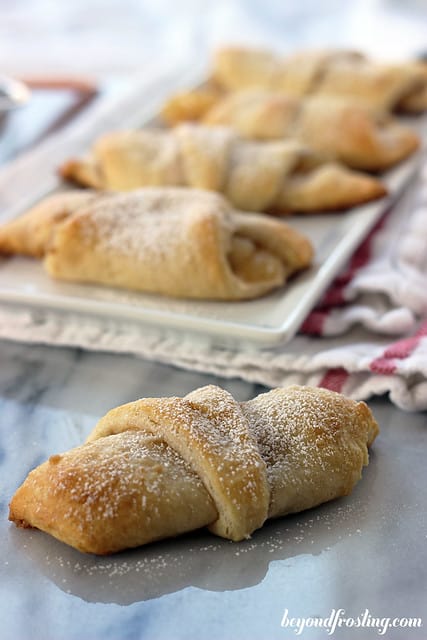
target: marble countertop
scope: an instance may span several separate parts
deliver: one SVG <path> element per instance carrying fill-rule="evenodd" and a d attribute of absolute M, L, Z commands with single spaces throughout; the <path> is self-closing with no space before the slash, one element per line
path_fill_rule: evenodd
<path fill-rule="evenodd" d="M 5 342 L 0 344 L 0 445 L 2 476 L 0 519 L 2 640 L 116 640 L 120 639 L 179 640 L 210 640 L 214 638 L 241 640 L 275 640 L 297 636 L 294 630 L 280 625 L 287 609 L 289 617 L 329 617 L 334 610 L 345 609 L 345 616 L 357 617 L 367 611 L 372 618 L 423 618 L 426 625 L 427 535 L 425 464 L 426 413 L 406 414 L 379 398 L 369 403 L 381 426 L 381 433 L 373 448 L 370 465 L 351 496 L 298 515 L 268 523 L 248 541 L 233 544 L 203 532 L 104 558 L 84 555 L 38 531 L 19 530 L 7 521 L 8 501 L 29 470 L 52 454 L 79 444 L 107 409 L 142 396 L 183 395 L 201 384 L 220 383 L 241 401 L 258 393 L 262 389 L 240 381 L 225 381 L 126 356 L 89 353 L 70 349 L 27 346 Z M 378 636 L 375 628 L 337 628 L 333 637 L 354 639 Z M 425 628 L 412 628 L 402 635 L 402 629 L 388 629 L 386 638 L 425 638 Z M 306 627 L 300 637 L 315 638 L 328 637 L 326 631 Z"/>
<path fill-rule="evenodd" d="M 7 520 L 9 499 L 31 469 L 51 455 L 79 444 L 108 409 L 143 396 L 183 395 L 203 384 L 218 383 L 242 401 L 264 390 L 239 380 L 222 380 L 127 356 L 0 341 L 0 590 L 1 640 L 277 640 L 298 637 L 297 629 L 285 624 L 292 618 L 329 618 L 333 616 L 370 620 L 422 618 L 423 628 L 388 629 L 384 636 L 392 640 L 425 640 L 427 621 L 427 490 L 425 458 L 427 413 L 403 413 L 382 397 L 369 402 L 382 430 L 362 479 L 350 496 L 301 514 L 268 523 L 249 540 L 231 544 L 204 531 L 105 558 L 83 555 L 38 531 L 19 530 Z M 302 0 L 297 3 L 223 0 L 207 5 L 190 0 L 181 3 L 126 0 L 126 8 L 113 0 L 69 3 L 62 11 L 49 0 L 25 0 L 0 7 L 0 64 L 5 72 L 19 75 L 33 72 L 86 74 L 103 78 L 107 74 L 139 74 L 166 56 L 202 57 L 219 42 L 244 41 L 290 49 L 298 45 L 323 46 L 333 44 L 362 47 L 368 52 L 396 58 L 425 51 L 427 15 L 423 0 L 359 0 L 352 2 Z M 331 636 L 347 640 L 381 637 L 372 622 L 371 627 L 337 627 Z M 317 640 L 329 637 L 326 629 L 304 628 L 299 637 Z"/>

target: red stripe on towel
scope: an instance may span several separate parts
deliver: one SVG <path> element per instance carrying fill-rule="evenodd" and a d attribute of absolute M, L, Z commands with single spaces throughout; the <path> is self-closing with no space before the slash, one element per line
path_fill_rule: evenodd
<path fill-rule="evenodd" d="M 323 335 L 324 331 L 323 330 L 325 322 L 330 312 L 326 310 L 313 310 L 307 317 L 300 328 L 300 332 L 311 335 Z"/>
<path fill-rule="evenodd" d="M 317 386 L 336 392 L 341 392 L 345 383 L 349 376 L 349 372 L 344 369 L 339 367 L 327 371 Z"/>
<path fill-rule="evenodd" d="M 427 335 L 427 321 L 422 324 L 420 328 L 414 336 L 400 340 L 388 346 L 382 355 L 371 362 L 370 366 L 370 370 L 376 373 L 388 375 L 394 373 L 397 367 L 396 360 L 403 360 L 410 356 L 416 348 L 423 337 Z"/>
<path fill-rule="evenodd" d="M 347 302 L 344 295 L 345 289 L 356 274 L 358 270 L 364 266 L 370 261 L 372 256 L 373 240 L 376 234 L 384 225 L 387 214 L 385 214 L 376 224 L 365 239 L 352 256 L 345 270 L 338 276 L 327 290 L 315 309 L 309 314 L 300 328 L 300 333 L 319 336 L 323 335 L 324 325 L 329 313 L 328 310 L 332 307 L 341 306 Z"/>
<path fill-rule="evenodd" d="M 365 266 L 371 260 L 373 253 L 373 241 L 378 231 L 384 227 L 387 216 L 386 213 L 375 225 L 353 254 L 346 268 L 335 280 L 333 284 L 327 291 L 321 303 L 322 305 L 327 306 L 345 303 L 344 290 L 355 276 L 358 270 Z"/>
<path fill-rule="evenodd" d="M 342 277 L 347 283 L 353 278 L 357 271 L 368 263 L 372 259 L 373 241 L 376 235 L 384 226 L 389 212 L 386 212 L 377 222 L 352 256 L 347 269 Z"/>
<path fill-rule="evenodd" d="M 372 361 L 368 368 L 374 373 L 382 375 L 390 375 L 394 373 L 396 369 L 396 365 L 394 361 L 390 359 L 384 357 L 380 357 Z"/>

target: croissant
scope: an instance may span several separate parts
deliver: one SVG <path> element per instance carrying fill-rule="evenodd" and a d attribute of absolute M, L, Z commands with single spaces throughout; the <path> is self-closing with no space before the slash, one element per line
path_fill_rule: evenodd
<path fill-rule="evenodd" d="M 265 140 L 288 138 L 296 139 L 307 144 L 315 151 L 327 157 L 341 162 L 355 169 L 371 171 L 381 171 L 395 165 L 415 152 L 420 144 L 418 135 L 409 127 L 401 124 L 391 116 L 375 113 L 341 98 L 310 97 L 303 99 L 261 89 L 247 90 L 230 94 L 215 104 L 202 118 L 203 123 L 209 125 L 226 125 L 232 127 L 245 138 Z"/>
<path fill-rule="evenodd" d="M 43 258 L 45 268 L 51 276 L 65 280 L 96 283 L 140 291 L 152 292 L 178 297 L 230 300 L 247 299 L 257 297 L 283 285 L 290 275 L 309 266 L 313 253 L 310 240 L 281 221 L 262 214 L 240 212 L 232 209 L 224 198 L 212 192 L 180 188 L 149 188 L 122 194 L 95 194 L 90 192 L 60 193 L 46 199 L 24 215 L 0 228 L 0 253 L 16 253 Z"/>
<path fill-rule="evenodd" d="M 293 212 L 303 213 L 343 209 L 385 196 L 386 191 L 381 182 L 373 177 L 350 170 L 338 164 L 324 161 L 298 141 L 257 142 L 241 139 L 232 129 L 224 127 L 209 127 L 193 124 L 184 124 L 171 130 L 149 129 L 111 133 L 103 136 L 96 143 L 90 156 L 81 160 L 71 160 L 64 164 L 61 171 L 63 177 L 93 188 L 125 191 L 148 185 L 181 185 L 222 192 L 235 208 L 250 211 L 265 211 L 283 214 Z"/>
<path fill-rule="evenodd" d="M 342 50 L 312 51 L 302 51 L 286 57 L 282 57 L 270 51 L 232 47 L 227 47 L 218 51 L 213 61 L 213 77 L 218 85 L 229 92 L 251 87 L 263 88 L 301 97 L 311 95 L 330 97 L 342 97 L 366 106 L 377 111 L 391 111 L 411 113 L 419 113 L 427 109 L 427 70 L 424 64 L 415 62 L 400 64 L 390 64 L 376 63 L 357 52 Z"/>
<path fill-rule="evenodd" d="M 147 398 L 118 407 L 101 419 L 84 445 L 54 456 L 30 473 L 11 501 L 9 519 L 22 527 L 36 527 L 83 552 L 106 554 L 208 526 L 211 532 L 235 542 L 247 538 L 268 519 L 307 509 L 351 492 L 368 460 L 368 448 L 378 434 L 378 425 L 365 403 L 353 401 L 333 392 L 316 388 L 294 386 L 276 389 L 240 404 L 227 392 L 217 386 L 206 386 L 181 398 Z"/>

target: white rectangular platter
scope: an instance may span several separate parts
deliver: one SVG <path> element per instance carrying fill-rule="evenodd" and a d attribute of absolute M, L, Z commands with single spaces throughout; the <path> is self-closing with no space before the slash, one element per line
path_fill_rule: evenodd
<path fill-rule="evenodd" d="M 50 279 L 39 262 L 20 257 L 0 259 L 0 302 L 31 308 L 78 314 L 109 320 L 129 321 L 169 330 L 209 336 L 210 340 L 221 345 L 240 344 L 252 347 L 271 346 L 285 343 L 293 337 L 308 314 L 365 236 L 387 209 L 397 200 L 416 172 L 419 156 L 415 156 L 386 174 L 384 179 L 389 191 L 388 196 L 378 201 L 340 213 L 285 218 L 286 222 L 306 234 L 312 241 L 315 251 L 314 263 L 310 269 L 294 278 L 283 288 L 257 300 L 238 302 L 184 301 L 148 294 L 134 293 L 94 286 L 64 283 Z M 14 216 L 25 206 L 17 201 L 12 207 Z M 11 211 L 2 211 L 2 220 L 11 218 Z M 153 110 L 150 117 L 144 118 L 141 126 L 153 118 Z M 30 204 L 27 197 L 25 208 Z M 126 121 L 121 126 L 130 126 Z"/>
<path fill-rule="evenodd" d="M 64 283 L 50 279 L 45 273 L 40 262 L 18 257 L 0 260 L 0 301 L 35 307 L 128 320 L 190 332 L 200 332 L 208 334 L 222 344 L 232 340 L 265 346 L 283 343 L 291 339 L 322 294 L 375 223 L 398 196 L 413 174 L 416 167 L 416 158 L 387 174 L 385 181 L 390 191 L 389 196 L 377 202 L 353 209 L 345 213 L 317 215 L 289 219 L 289 223 L 307 235 L 311 240 L 315 249 L 314 264 L 309 270 L 295 278 L 282 289 L 256 300 L 230 303 L 174 300 L 154 295 L 127 292 L 94 286 Z"/>

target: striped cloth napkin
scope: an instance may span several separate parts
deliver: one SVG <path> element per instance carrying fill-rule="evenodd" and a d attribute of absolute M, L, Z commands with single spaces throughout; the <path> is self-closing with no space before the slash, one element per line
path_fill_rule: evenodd
<path fill-rule="evenodd" d="M 324 371 L 319 371 L 318 385 L 359 398 L 367 398 L 372 395 L 388 392 L 392 400 L 400 407 L 408 410 L 427 409 L 427 163 L 421 170 L 415 196 L 409 199 L 410 207 L 397 206 L 382 217 L 352 257 L 346 268 L 334 282 L 315 309 L 307 317 L 300 330 L 303 335 L 324 337 L 316 343 L 323 352 Z M 344 336 L 331 350 L 323 351 L 322 345 L 327 345 L 326 336 Z M 363 336 L 361 331 L 353 330 L 357 323 L 372 334 Z M 333 366 L 337 356 L 342 359 L 340 366 Z"/>

